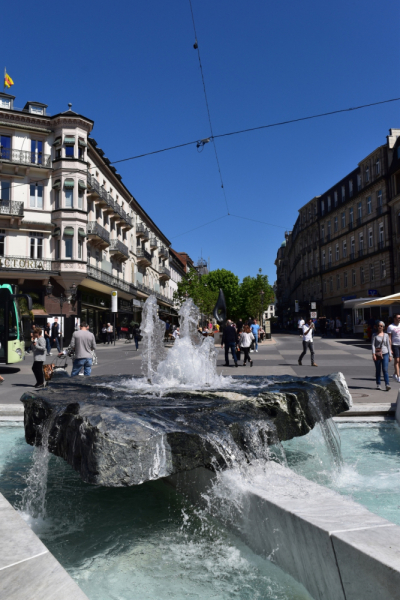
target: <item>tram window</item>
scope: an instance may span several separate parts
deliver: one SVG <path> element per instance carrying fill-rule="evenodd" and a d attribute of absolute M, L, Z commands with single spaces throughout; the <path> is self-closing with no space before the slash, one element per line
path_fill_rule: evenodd
<path fill-rule="evenodd" d="M 17 317 L 15 308 L 12 304 L 9 310 L 9 340 L 16 340 L 18 335 Z"/>

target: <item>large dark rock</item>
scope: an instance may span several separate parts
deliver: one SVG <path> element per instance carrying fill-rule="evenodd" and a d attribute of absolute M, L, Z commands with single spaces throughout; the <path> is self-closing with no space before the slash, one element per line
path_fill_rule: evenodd
<path fill-rule="evenodd" d="M 231 466 L 238 460 L 245 461 L 267 456 L 269 446 L 308 433 L 319 420 L 328 418 L 348 409 L 351 405 L 351 398 L 344 377 L 340 373 L 324 377 L 301 378 L 293 377 L 256 377 L 240 378 L 230 389 L 191 392 L 185 391 L 168 391 L 162 396 L 130 390 L 128 377 L 55 378 L 46 390 L 24 394 L 21 399 L 25 407 L 25 436 L 28 444 L 37 445 L 48 442 L 49 451 L 63 458 L 78 471 L 85 482 L 110 486 L 129 486 L 201 466 L 210 468 Z"/>

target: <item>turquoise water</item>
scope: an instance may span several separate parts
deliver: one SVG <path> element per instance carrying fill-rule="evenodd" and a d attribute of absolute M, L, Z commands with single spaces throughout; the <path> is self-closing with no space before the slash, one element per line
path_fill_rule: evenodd
<path fill-rule="evenodd" d="M 343 463 L 342 468 L 338 469 L 330 458 L 319 426 L 315 427 L 308 435 L 283 443 L 289 466 L 298 473 L 316 482 L 327 486 L 344 495 L 349 496 L 375 513 L 395 523 L 400 525 L 400 427 L 394 422 L 367 423 L 343 423 L 339 425 Z"/>
<path fill-rule="evenodd" d="M 270 562 L 255 555 L 239 540 L 225 531 L 221 526 L 184 501 L 173 489 L 158 480 L 130 488 L 103 488 L 84 484 L 79 477 L 62 459 L 50 455 L 47 483 L 47 506 L 45 519 L 25 518 L 49 549 L 77 582 L 91 600 L 196 600 L 311 600 L 305 589 Z M 20 507 L 28 473 L 32 464 L 33 449 L 25 443 L 22 426 L 0 426 L 0 490 L 15 508 Z"/>

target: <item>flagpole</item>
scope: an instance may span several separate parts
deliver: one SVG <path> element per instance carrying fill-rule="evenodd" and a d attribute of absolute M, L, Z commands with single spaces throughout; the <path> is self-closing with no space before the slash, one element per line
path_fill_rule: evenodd
<path fill-rule="evenodd" d="M 3 92 L 5 92 L 5 86 L 6 70 L 6 66 L 4 69 L 4 77 L 3 88 Z"/>

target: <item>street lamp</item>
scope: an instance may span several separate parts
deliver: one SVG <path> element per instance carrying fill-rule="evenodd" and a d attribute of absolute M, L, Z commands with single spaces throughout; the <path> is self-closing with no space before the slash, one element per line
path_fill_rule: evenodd
<path fill-rule="evenodd" d="M 58 301 L 60 305 L 60 349 L 63 350 L 63 333 L 62 329 L 63 319 L 63 306 L 65 302 L 70 302 L 74 307 L 76 302 L 77 288 L 74 282 L 68 291 L 70 296 L 65 296 L 62 291 L 59 297 L 57 297 L 52 294 L 53 290 L 53 286 L 49 280 L 45 288 L 46 290 L 46 295 Z"/>
<path fill-rule="evenodd" d="M 264 322 L 263 324 L 264 318 L 264 300 L 265 292 L 266 291 L 262 290 L 260 291 L 261 307 L 262 305 L 261 322 L 262 327 L 264 327 Z"/>

